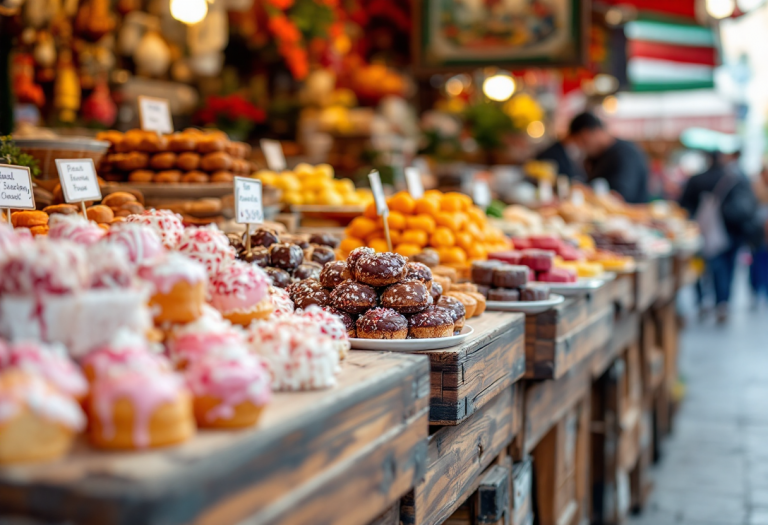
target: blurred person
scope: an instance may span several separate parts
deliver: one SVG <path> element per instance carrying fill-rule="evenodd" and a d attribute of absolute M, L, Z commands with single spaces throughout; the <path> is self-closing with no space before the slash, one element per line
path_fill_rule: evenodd
<path fill-rule="evenodd" d="M 753 306 L 758 307 L 762 296 L 768 300 L 768 244 L 763 237 L 762 242 L 756 243 L 752 250 L 752 262 L 750 266 L 750 283 L 753 294 Z M 753 183 L 753 190 L 758 203 L 757 219 L 759 223 L 764 223 L 768 222 L 768 166 L 763 166 L 762 170 Z"/>
<path fill-rule="evenodd" d="M 762 227 L 758 225 L 757 201 L 747 178 L 738 166 L 736 156 L 716 152 L 711 154 L 712 160 L 710 167 L 703 172 L 690 178 L 686 184 L 679 204 L 696 218 L 702 231 L 704 242 L 703 254 L 706 262 L 706 274 L 714 289 L 717 320 L 721 324 L 727 321 L 729 304 L 738 251 L 743 246 L 763 237 Z"/>
<path fill-rule="evenodd" d="M 627 203 L 645 203 L 649 201 L 648 181 L 649 177 L 648 163 L 645 154 L 633 143 L 614 137 L 604 126 L 603 122 L 592 113 L 586 112 L 575 116 L 570 125 L 570 137 L 586 156 L 585 166 L 589 182 L 598 178 L 605 179 L 611 189 L 620 194 Z"/>
<path fill-rule="evenodd" d="M 558 175 L 566 175 L 570 181 L 586 182 L 586 175 L 581 167 L 578 163 L 574 161 L 574 156 L 570 150 L 574 147 L 576 147 L 573 141 L 570 137 L 564 137 L 563 139 L 557 140 L 536 155 L 536 160 L 550 160 L 556 162 L 558 169 Z"/>

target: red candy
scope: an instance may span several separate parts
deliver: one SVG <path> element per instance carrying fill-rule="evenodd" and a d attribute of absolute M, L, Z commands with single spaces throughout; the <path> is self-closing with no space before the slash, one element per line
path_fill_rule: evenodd
<path fill-rule="evenodd" d="M 518 250 L 524 250 L 533 248 L 532 244 L 530 240 L 526 238 L 513 238 L 512 240 L 514 247 Z"/>
<path fill-rule="evenodd" d="M 563 243 L 557 251 L 558 255 L 565 261 L 578 261 L 584 259 L 584 255 L 579 249 L 565 243 Z"/>
<path fill-rule="evenodd" d="M 538 273 L 538 282 L 563 283 L 572 283 L 577 281 L 577 276 L 576 272 L 570 269 L 562 268 L 553 268 L 548 271 Z"/>
<path fill-rule="evenodd" d="M 548 235 L 538 235 L 534 236 L 529 236 L 528 240 L 530 244 L 531 248 L 537 249 L 550 250 L 557 252 L 559 252 L 560 248 L 564 245 L 561 240 L 554 236 Z"/>
<path fill-rule="evenodd" d="M 538 272 L 546 272 L 552 268 L 554 259 L 554 252 L 534 249 L 522 251 L 522 256 L 520 260 L 520 264 L 524 265 Z"/>
<path fill-rule="evenodd" d="M 497 260 L 505 262 L 509 264 L 516 265 L 521 264 L 521 260 L 522 254 L 520 251 L 502 251 L 488 254 L 488 259 L 493 260 Z"/>

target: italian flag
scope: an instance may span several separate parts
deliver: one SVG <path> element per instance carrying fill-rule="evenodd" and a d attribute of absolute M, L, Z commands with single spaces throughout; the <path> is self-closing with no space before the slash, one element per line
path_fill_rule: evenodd
<path fill-rule="evenodd" d="M 641 20 L 628 23 L 625 27 L 625 33 L 627 40 L 627 75 L 633 91 L 661 91 L 706 88 L 712 88 L 714 84 L 714 68 L 717 64 L 716 38 L 712 29 L 696 25 L 656 21 Z"/>

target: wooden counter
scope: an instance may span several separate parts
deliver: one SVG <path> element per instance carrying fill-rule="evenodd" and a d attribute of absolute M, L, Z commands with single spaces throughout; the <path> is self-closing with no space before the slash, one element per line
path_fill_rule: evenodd
<path fill-rule="evenodd" d="M 179 446 L 154 451 L 126 453 L 98 452 L 82 443 L 64 460 L 41 465 L 0 469 L 0 510 L 39 518 L 83 524 L 199 524 L 224 525 L 248 519 L 254 524 L 364 524 L 379 516 L 424 477 L 427 461 L 429 363 L 425 357 L 391 353 L 353 351 L 344 364 L 336 388 L 320 391 L 275 394 L 256 428 L 236 432 L 202 431 L 192 440 Z"/>

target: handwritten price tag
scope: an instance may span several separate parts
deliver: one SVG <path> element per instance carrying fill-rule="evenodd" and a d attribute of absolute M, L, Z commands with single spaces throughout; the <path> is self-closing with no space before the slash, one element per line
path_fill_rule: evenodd
<path fill-rule="evenodd" d="M 235 177 L 234 181 L 235 199 L 236 214 L 235 218 L 236 222 L 243 224 L 248 224 L 263 223 L 264 217 L 262 199 L 262 190 L 261 181 L 254 179 L 239 177 Z"/>
<path fill-rule="evenodd" d="M 35 209 L 34 193 L 32 189 L 31 173 L 29 168 L 25 167 L 0 164 L 0 208 L 29 209 Z"/>
<path fill-rule="evenodd" d="M 279 141 L 267 139 L 261 139 L 260 144 L 268 165 L 269 169 L 276 172 L 280 172 L 286 169 L 287 165 L 281 143 Z"/>
<path fill-rule="evenodd" d="M 101 200 L 102 196 L 98 182 L 95 167 L 92 159 L 57 159 L 56 162 L 65 201 L 69 203 L 74 203 L 93 200 Z"/>
<path fill-rule="evenodd" d="M 138 98 L 139 111 L 141 127 L 144 131 L 153 131 L 162 134 L 168 134 L 173 133 L 174 129 L 169 102 L 169 100 L 142 96 Z"/>
<path fill-rule="evenodd" d="M 377 170 L 373 170 L 369 175 L 369 179 L 376 206 L 377 214 L 380 216 L 386 216 L 389 214 L 389 210 L 381 181 L 380 174 Z"/>
<path fill-rule="evenodd" d="M 416 200 L 424 196 L 424 190 L 420 172 L 417 167 L 405 167 L 405 173 L 406 185 L 411 196 Z"/>

